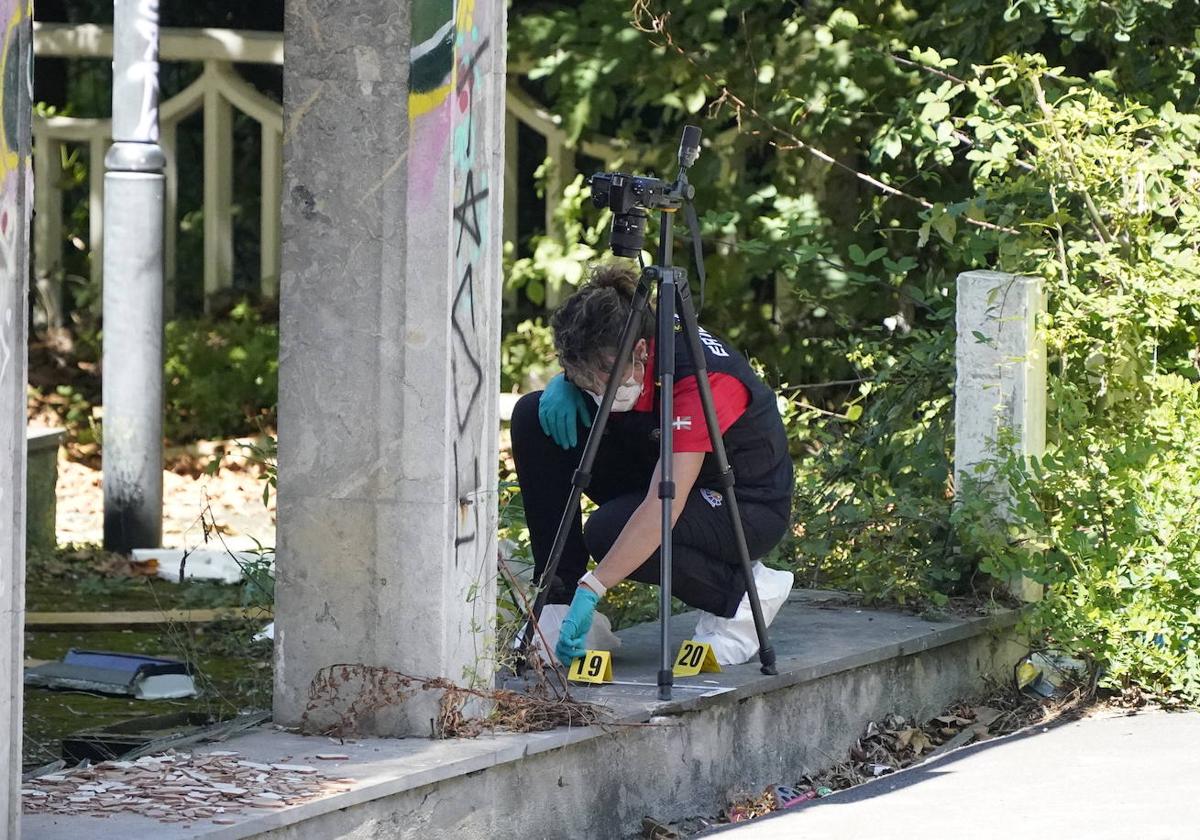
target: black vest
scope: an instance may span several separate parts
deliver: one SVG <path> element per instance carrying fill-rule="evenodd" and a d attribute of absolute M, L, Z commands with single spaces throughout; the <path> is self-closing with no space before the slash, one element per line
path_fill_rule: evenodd
<path fill-rule="evenodd" d="M 756 374 L 746 358 L 722 339 L 700 328 L 700 336 L 708 372 L 732 375 L 748 389 L 750 400 L 743 414 L 725 431 L 723 438 L 728 460 L 734 472 L 737 498 L 741 501 L 772 504 L 787 509 L 790 505 L 793 488 L 793 465 L 783 424 L 778 409 L 776 394 Z M 662 367 L 655 358 L 655 395 L 653 412 L 629 412 L 611 415 L 615 424 L 627 434 L 639 427 L 647 434 L 646 442 L 657 441 L 661 383 L 657 376 Z M 676 382 L 697 374 L 677 320 L 675 348 Z M 697 483 L 698 487 L 716 489 L 721 488 L 715 455 L 711 452 L 706 455 Z"/>

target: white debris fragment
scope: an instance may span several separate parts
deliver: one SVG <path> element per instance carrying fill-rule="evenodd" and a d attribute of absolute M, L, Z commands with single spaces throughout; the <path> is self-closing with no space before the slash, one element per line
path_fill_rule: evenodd
<path fill-rule="evenodd" d="M 237 763 L 238 766 L 247 768 L 259 771 L 263 771 L 271 769 L 270 765 L 244 760 L 239 760 Z"/>

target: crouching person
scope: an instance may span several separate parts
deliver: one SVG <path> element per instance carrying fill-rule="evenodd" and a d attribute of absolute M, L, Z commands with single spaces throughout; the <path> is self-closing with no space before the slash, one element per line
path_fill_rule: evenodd
<path fill-rule="evenodd" d="M 657 585 L 660 571 L 661 502 L 656 492 L 661 471 L 658 432 L 660 385 L 656 379 L 655 319 L 647 309 L 635 325 L 637 339 L 630 358 L 621 360 L 619 385 L 585 493 L 598 506 L 584 524 L 580 515 L 572 524 L 554 580 L 544 582 L 550 589 L 548 603 L 569 604 L 555 651 L 564 666 L 583 654 L 596 607 L 609 588 L 626 579 Z M 511 427 L 513 452 L 535 559 L 535 580 L 541 580 L 587 436 L 617 354 L 620 334 L 632 308 L 636 279 L 633 269 L 609 263 L 593 269 L 590 280 L 558 309 L 552 319 L 556 351 L 563 370 L 543 391 L 524 395 L 514 410 Z M 747 587 L 685 340 L 676 341 L 672 465 L 676 491 L 673 510 L 672 595 L 704 613 L 695 638 L 710 643 L 722 665 L 748 661 L 758 647 L 746 593 Z M 788 530 L 794 473 L 775 393 L 758 377 L 744 357 L 722 340 L 701 330 L 707 373 L 726 454 L 735 476 L 740 515 L 751 560 L 762 557 L 780 542 Z M 792 573 L 771 570 L 755 562 L 755 580 L 768 622 L 791 590 Z M 598 564 L 588 572 L 589 556 Z"/>

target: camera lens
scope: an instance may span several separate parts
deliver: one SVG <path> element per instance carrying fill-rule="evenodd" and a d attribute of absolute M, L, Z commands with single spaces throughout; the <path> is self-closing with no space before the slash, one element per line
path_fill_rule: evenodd
<path fill-rule="evenodd" d="M 647 215 L 639 209 L 635 209 L 627 213 L 614 214 L 611 229 L 611 250 L 617 256 L 629 258 L 637 257 L 643 248 Z"/>

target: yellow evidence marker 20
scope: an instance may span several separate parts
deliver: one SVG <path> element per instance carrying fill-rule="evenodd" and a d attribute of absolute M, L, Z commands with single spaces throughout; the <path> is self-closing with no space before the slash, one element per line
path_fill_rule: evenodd
<path fill-rule="evenodd" d="M 574 660 L 568 672 L 568 679 L 574 681 L 598 684 L 611 682 L 613 678 L 612 674 L 611 655 L 609 651 L 587 650 L 583 656 Z"/>
<path fill-rule="evenodd" d="M 720 672 L 721 668 L 709 644 L 687 640 L 682 643 L 673 668 L 673 675 L 677 677 L 695 676 L 702 672 Z"/>

